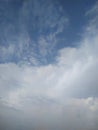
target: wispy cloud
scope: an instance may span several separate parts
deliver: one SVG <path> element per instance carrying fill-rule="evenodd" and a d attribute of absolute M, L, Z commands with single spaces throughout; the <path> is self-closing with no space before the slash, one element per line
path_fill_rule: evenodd
<path fill-rule="evenodd" d="M 15 6 L 15 9 L 11 8 L 10 9 L 11 4 L 15 4 L 13 2 L 9 0 L 9 2 L 3 2 L 1 8 L 3 9 L 2 13 L 2 17 L 1 28 L 3 30 L 0 35 L 2 35 L 0 49 L 1 47 L 2 52 L 0 51 L 1 58 L 1 62 L 5 62 L 4 58 L 8 60 L 6 61 L 9 62 L 19 62 L 23 61 L 24 62 L 28 62 L 33 65 L 40 64 L 48 64 L 49 62 L 48 57 L 50 57 L 50 61 L 51 63 L 54 55 L 55 55 L 56 51 L 55 49 L 57 44 L 60 39 L 58 36 L 59 34 L 64 32 L 65 31 L 69 21 L 67 16 L 64 13 L 64 11 L 61 5 L 56 1 L 40 0 L 42 1 L 37 0 L 33 0 L 25 1 L 22 2 L 21 7 Z M 11 54 L 7 49 L 14 46 L 13 51 L 13 53 L 11 50 Z M 32 62 L 31 58 L 32 59 L 36 59 L 36 62 Z M 6 9 L 5 11 L 5 7 L 6 5 Z M 9 18 L 9 23 L 8 21 Z M 5 54 L 4 56 L 2 55 Z"/>

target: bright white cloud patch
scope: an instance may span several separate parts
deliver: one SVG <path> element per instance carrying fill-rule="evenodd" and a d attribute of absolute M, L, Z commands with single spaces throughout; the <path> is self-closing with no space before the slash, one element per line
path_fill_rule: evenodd
<path fill-rule="evenodd" d="M 86 129 L 90 129 L 97 128 L 96 122 L 98 119 L 97 115 L 96 115 L 98 107 L 97 95 L 98 87 L 98 73 L 97 69 L 98 63 L 98 54 L 96 50 L 98 49 L 97 41 L 97 33 L 93 38 L 87 36 L 82 40 L 83 44 L 78 48 L 65 48 L 59 51 L 57 58 L 57 64 L 51 64 L 46 66 L 34 67 L 30 66 L 18 65 L 12 63 L 6 64 L 0 64 L 0 88 L 1 102 L 5 105 L 14 109 L 18 109 L 24 112 L 26 117 L 30 120 L 36 120 L 40 123 L 35 127 L 44 128 L 56 127 L 59 129 L 81 129 L 79 130 Z M 71 127 L 70 125 L 68 122 L 71 122 Z M 92 97 L 96 97 L 95 99 Z"/>
<path fill-rule="evenodd" d="M 4 93 L 8 101 L 13 102 L 15 105 L 15 102 L 22 100 L 25 98 L 33 96 L 43 96 L 55 99 L 68 97 L 81 97 L 98 96 L 97 93 L 97 84 L 98 86 L 97 78 L 98 74 L 97 69 L 98 61 L 97 57 L 98 55 L 97 51 L 96 51 L 98 47 L 97 42 L 97 34 L 96 36 L 89 40 L 89 37 L 87 37 L 83 40 L 83 44 L 78 48 L 65 48 L 59 51 L 57 58 L 57 63 L 55 64 L 51 64 L 46 66 L 34 67 L 30 66 L 18 65 L 12 63 L 8 64 L 2 64 L 0 65 L 1 77 L 1 90 L 2 88 L 1 94 L 4 95 Z M 6 91 L 8 92 L 6 95 Z"/>

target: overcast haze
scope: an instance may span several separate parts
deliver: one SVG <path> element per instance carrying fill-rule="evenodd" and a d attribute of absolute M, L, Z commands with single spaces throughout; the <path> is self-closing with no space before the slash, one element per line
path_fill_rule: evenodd
<path fill-rule="evenodd" d="M 96 0 L 0 0 L 0 130 L 98 130 L 98 1 Z"/>

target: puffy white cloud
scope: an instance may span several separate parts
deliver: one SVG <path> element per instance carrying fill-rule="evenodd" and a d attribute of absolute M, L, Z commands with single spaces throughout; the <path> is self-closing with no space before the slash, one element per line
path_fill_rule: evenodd
<path fill-rule="evenodd" d="M 50 64 L 45 66 L 36 66 L 36 67 L 28 65 L 20 65 L 11 63 L 7 64 L 0 64 L 0 88 L 1 102 L 2 102 L 1 106 L 7 107 L 22 111 L 24 113 L 25 122 L 27 119 L 31 122 L 31 120 L 35 120 L 36 123 L 35 128 L 37 129 L 41 128 L 46 129 L 51 129 L 55 128 L 62 129 L 79 129 L 81 130 L 86 129 L 90 130 L 97 129 L 97 123 L 98 119 L 97 115 L 98 105 L 98 93 L 97 95 L 98 87 L 97 89 L 98 83 L 98 73 L 97 69 L 98 63 L 98 53 L 97 51 L 98 47 L 97 42 L 97 34 L 91 38 L 87 34 L 82 41 L 80 47 L 76 48 L 64 48 L 60 50 L 56 59 L 58 61 L 54 64 Z M 30 123 L 31 127 L 33 127 L 32 123 Z M 11 116 L 12 119 L 16 117 Z M 9 111 L 8 109 L 4 111 Z"/>

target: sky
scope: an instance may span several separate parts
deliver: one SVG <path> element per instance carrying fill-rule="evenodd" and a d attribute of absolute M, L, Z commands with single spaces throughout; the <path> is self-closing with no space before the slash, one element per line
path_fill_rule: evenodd
<path fill-rule="evenodd" d="M 0 0 L 0 130 L 98 130 L 98 62 L 98 0 Z"/>

